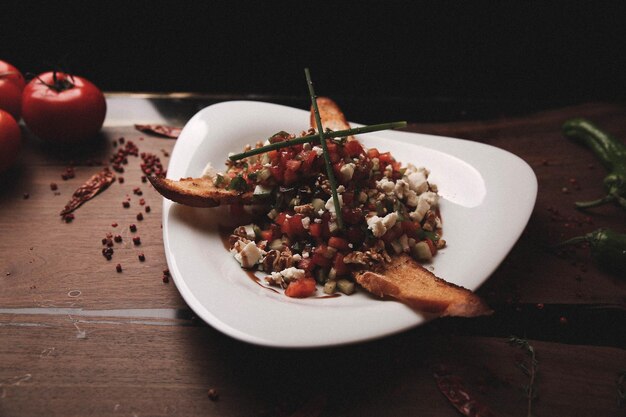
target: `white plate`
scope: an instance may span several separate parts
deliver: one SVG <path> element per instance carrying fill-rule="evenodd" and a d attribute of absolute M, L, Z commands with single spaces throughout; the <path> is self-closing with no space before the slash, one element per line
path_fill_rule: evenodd
<path fill-rule="evenodd" d="M 376 299 L 362 290 L 353 295 L 334 298 L 293 299 L 265 288 L 254 282 L 225 248 L 218 232 L 218 224 L 231 221 L 227 208 L 194 209 L 164 200 L 163 229 L 165 250 L 171 275 L 182 296 L 198 316 L 217 329 L 239 340 L 266 346 L 297 348 L 329 346 L 368 340 L 400 332 L 425 322 L 427 317 L 396 301 Z M 438 253 L 432 264 L 436 275 L 472 290 L 477 289 L 501 263 L 524 229 L 534 206 L 537 190 L 537 181 L 532 169 L 522 160 L 513 154 L 491 146 L 458 139 L 395 131 L 382 131 L 359 136 L 366 146 L 389 152 L 404 164 L 411 163 L 431 169 L 429 180 L 439 187 L 444 236 L 448 246 Z M 221 170 L 229 153 L 239 151 L 248 143 L 253 144 L 283 130 L 297 134 L 308 127 L 309 115 L 307 111 L 261 102 L 233 101 L 210 106 L 197 113 L 185 126 L 172 153 L 167 176 L 172 179 L 200 176 L 207 162 Z"/>

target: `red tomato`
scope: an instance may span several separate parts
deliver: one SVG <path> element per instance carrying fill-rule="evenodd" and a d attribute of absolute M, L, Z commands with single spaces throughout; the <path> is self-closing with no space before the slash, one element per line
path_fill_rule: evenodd
<path fill-rule="evenodd" d="M 345 145 L 345 151 L 347 155 L 351 157 L 355 157 L 359 155 L 360 154 L 364 153 L 363 148 L 360 143 L 356 140 L 350 140 L 352 141 L 347 141 Z"/>
<path fill-rule="evenodd" d="M 333 267 L 335 268 L 337 275 L 344 275 L 350 272 L 350 271 L 347 265 L 343 262 L 344 255 L 338 252 L 335 256 L 333 263 Z"/>
<path fill-rule="evenodd" d="M 328 242 L 328 246 L 332 247 L 341 251 L 347 251 L 350 249 L 348 245 L 350 245 L 348 241 L 342 238 L 332 236 L 334 237 L 330 237 Z"/>
<path fill-rule="evenodd" d="M 316 292 L 316 283 L 314 279 L 309 277 L 304 277 L 291 282 L 289 284 L 285 291 L 285 295 L 295 298 L 304 298 L 308 297 L 312 295 Z"/>
<path fill-rule="evenodd" d="M 84 78 L 57 72 L 49 72 L 40 75 L 27 84 L 22 94 L 22 115 L 26 124 L 33 133 L 42 139 L 63 143 L 74 143 L 94 137 L 101 128 L 106 114 L 106 102 L 103 94 L 96 86 Z"/>
<path fill-rule="evenodd" d="M 4 61 L 0 61 L 0 109 L 7 111 L 13 116 L 16 121 L 20 119 L 21 113 L 21 101 L 22 93 L 25 83 L 24 78 L 18 69 L 12 65 Z"/>
<path fill-rule="evenodd" d="M 14 118 L 7 112 L 3 110 L 0 110 L 0 172 L 3 172 L 13 165 L 17 157 L 20 146 L 21 138 L 21 133 L 18 125 Z"/>

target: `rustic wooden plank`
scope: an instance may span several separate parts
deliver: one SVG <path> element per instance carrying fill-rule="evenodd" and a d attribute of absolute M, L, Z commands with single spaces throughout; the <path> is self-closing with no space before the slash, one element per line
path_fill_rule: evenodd
<path fill-rule="evenodd" d="M 0 414 L 9 416 L 39 416 L 44 409 L 47 416 L 113 415 L 142 416 L 200 415 L 239 416 L 363 416 L 458 416 L 436 386 L 432 370 L 442 365 L 462 378 L 466 387 L 500 416 L 526 416 L 526 399 L 519 388 L 527 380 L 516 365 L 520 351 L 507 345 L 505 338 L 453 337 L 427 326 L 386 339 L 357 345 L 319 350 L 284 350 L 263 348 L 238 342 L 192 320 L 162 320 L 139 323 L 113 317 L 14 315 L 0 314 Z M 537 382 L 538 397 L 533 408 L 536 415 L 601 416 L 622 416 L 624 410 L 617 407 L 617 374 L 626 362 L 626 352 L 621 349 L 530 341 L 536 350 L 539 363 Z M 212 387 L 219 393 L 219 400 L 211 401 L 206 394 Z"/>
<path fill-rule="evenodd" d="M 162 210 L 162 199 L 149 184 L 141 182 L 140 157 L 129 156 L 124 173 L 117 173 L 118 180 L 103 192 L 76 210 L 74 222 L 66 223 L 60 218 L 59 213 L 79 185 L 104 167 L 93 163 L 108 164 L 109 157 L 122 145 L 113 148 L 112 143 L 122 136 L 133 141 L 141 151 L 158 155 L 165 166 L 175 141 L 146 136 L 130 128 L 104 128 L 104 137 L 100 146 L 66 155 L 42 145 L 33 138 L 29 138 L 22 155 L 21 164 L 4 176 L 0 196 L 0 302 L 3 307 L 83 307 L 97 308 L 132 307 L 170 307 L 177 308 L 186 306 L 173 285 L 162 283 L 163 270 L 167 268 L 163 249 L 161 224 Z M 113 259 L 108 262 L 102 255 L 102 239 L 109 233 L 122 235 L 123 242 L 115 243 Z M 69 164 L 74 164 L 75 178 L 64 181 L 61 176 Z M 121 202 L 130 197 L 130 208 L 124 209 Z M 141 244 L 137 247 L 132 240 L 133 236 L 140 236 Z M 138 230 L 133 234 L 129 229 L 129 224 L 135 224 Z M 141 198 L 150 209 L 148 214 L 140 203 Z M 140 262 L 137 256 L 141 253 L 145 254 L 146 262 Z M 117 263 L 122 265 L 123 273 L 116 273 Z M 138 186 L 142 191 L 141 197 L 133 192 Z M 56 192 L 51 189 L 50 183 L 58 184 Z M 144 219 L 138 222 L 136 215 L 141 212 Z M 25 200 L 24 193 L 30 196 Z"/>

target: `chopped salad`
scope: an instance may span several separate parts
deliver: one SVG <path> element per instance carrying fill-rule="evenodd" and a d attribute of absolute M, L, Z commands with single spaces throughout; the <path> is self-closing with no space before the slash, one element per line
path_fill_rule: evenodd
<path fill-rule="evenodd" d="M 284 288 L 286 296 L 302 298 L 315 295 L 319 284 L 326 294 L 342 293 L 351 295 L 356 289 L 352 274 L 365 269 L 370 270 L 389 262 L 395 254 L 407 253 L 419 261 L 429 261 L 446 243 L 441 237 L 442 223 L 438 208 L 437 187 L 428 181 L 429 170 L 409 164 L 403 166 L 389 153 L 373 148 L 367 149 L 358 140 L 351 138 L 326 139 L 327 150 L 336 180 L 341 222 L 338 218 L 325 168 L 322 147 L 313 143 L 297 144 L 234 161 L 227 159 L 227 171 L 213 176 L 215 187 L 242 192 L 252 192 L 254 199 L 264 210 L 252 223 L 236 227 L 229 239 L 230 250 L 243 268 L 262 271 L 267 275 L 265 279 L 268 284 Z M 295 139 L 295 135 L 279 132 L 257 147 L 276 142 Z M 312 128 L 301 136 L 315 133 Z"/>

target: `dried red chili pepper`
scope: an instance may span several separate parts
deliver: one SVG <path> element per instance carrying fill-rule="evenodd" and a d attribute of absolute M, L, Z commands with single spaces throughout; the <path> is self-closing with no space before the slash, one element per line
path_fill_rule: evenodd
<path fill-rule="evenodd" d="M 441 366 L 433 374 L 435 378 L 438 388 L 457 410 L 462 414 L 468 417 L 495 417 L 495 413 L 487 406 L 481 403 L 476 399 L 472 397 L 472 393 L 467 390 L 460 376 L 451 374 L 445 367 Z"/>
<path fill-rule="evenodd" d="M 74 192 L 72 198 L 60 213 L 61 217 L 72 212 L 89 200 L 108 187 L 115 180 L 115 176 L 107 167 L 104 170 L 94 175 L 90 178 Z"/>
<path fill-rule="evenodd" d="M 140 131 L 144 133 L 151 134 L 158 136 L 176 139 L 180 134 L 182 130 L 181 128 L 155 124 L 143 125 L 135 124 L 135 128 Z"/>

